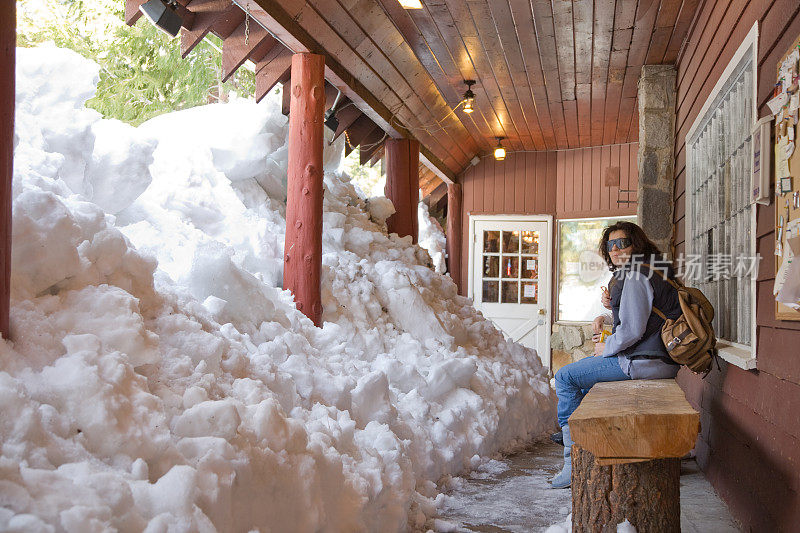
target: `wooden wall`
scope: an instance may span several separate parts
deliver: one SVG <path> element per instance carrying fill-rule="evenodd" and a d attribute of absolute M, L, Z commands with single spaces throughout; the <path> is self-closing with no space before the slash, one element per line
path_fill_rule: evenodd
<path fill-rule="evenodd" d="M 631 143 L 558 151 L 510 152 L 504 161 L 495 161 L 491 155 L 483 157 L 478 164 L 469 168 L 460 178 L 463 187 L 462 224 L 462 281 L 461 294 L 466 294 L 468 273 L 469 215 L 522 214 L 536 215 L 548 214 L 557 218 L 585 218 L 636 214 L 636 205 L 617 204 L 619 189 L 637 189 L 638 179 L 637 159 L 638 144 Z M 603 181 L 607 167 L 620 167 L 620 186 L 606 186 Z M 629 196 L 635 198 L 635 192 Z"/>
<path fill-rule="evenodd" d="M 691 403 L 701 411 L 701 433 L 696 446 L 698 461 L 719 494 L 729 505 L 734 515 L 748 531 L 796 531 L 800 522 L 800 322 L 775 321 L 775 304 L 772 292 L 774 277 L 774 205 L 757 207 L 757 248 L 763 258 L 757 284 L 757 371 L 748 371 L 723 363 L 722 371 L 714 370 L 704 381 L 683 370 L 678 378 Z M 755 21 L 759 21 L 759 51 L 758 93 L 759 117 L 768 115 L 765 103 L 770 96 L 775 79 L 777 62 L 800 32 L 800 3 L 796 0 L 707 0 L 698 12 L 678 61 L 675 212 L 677 253 L 684 251 L 685 136 L 729 60 Z"/>

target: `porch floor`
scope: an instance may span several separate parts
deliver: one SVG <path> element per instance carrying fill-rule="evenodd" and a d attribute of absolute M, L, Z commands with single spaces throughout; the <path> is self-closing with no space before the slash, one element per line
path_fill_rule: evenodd
<path fill-rule="evenodd" d="M 441 520 L 456 526 L 455 530 L 498 533 L 509 532 L 541 532 L 551 525 L 564 521 L 571 508 L 571 490 L 552 490 L 547 480 L 560 470 L 562 447 L 549 442 L 535 444 L 528 450 L 491 463 L 485 468 L 474 473 L 448 494 L 440 515 Z M 726 533 L 740 530 L 726 507 L 703 475 L 695 460 L 683 460 L 681 467 L 681 528 L 684 533 Z M 450 524 L 442 523 L 444 531 Z"/>

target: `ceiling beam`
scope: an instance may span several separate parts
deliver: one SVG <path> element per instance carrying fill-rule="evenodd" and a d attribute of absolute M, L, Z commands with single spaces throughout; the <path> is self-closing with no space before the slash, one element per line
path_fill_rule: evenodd
<path fill-rule="evenodd" d="M 408 129 L 398 122 L 394 113 L 380 101 L 351 73 L 344 68 L 342 64 L 309 33 L 275 0 L 236 0 L 239 5 L 250 12 L 251 16 L 293 52 L 309 52 L 325 56 L 326 78 L 346 96 L 366 115 L 392 138 L 400 138 L 417 139 Z M 451 182 L 455 181 L 455 169 L 449 167 L 426 146 L 420 142 L 420 156 L 427 166 Z"/>

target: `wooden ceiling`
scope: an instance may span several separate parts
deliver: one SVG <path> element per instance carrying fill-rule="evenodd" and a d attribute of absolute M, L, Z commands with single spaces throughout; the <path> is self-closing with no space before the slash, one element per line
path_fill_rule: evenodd
<path fill-rule="evenodd" d="M 465 169 L 474 155 L 491 151 L 500 136 L 508 150 L 552 150 L 636 141 L 638 137 L 637 82 L 643 64 L 674 64 L 701 0 L 422 0 L 423 10 L 405 10 L 394 0 L 179 0 L 184 25 L 180 42 L 185 54 L 210 31 L 223 38 L 223 65 L 226 77 L 248 60 L 256 64 L 257 98 L 287 78 L 291 52 L 311 52 L 325 55 L 327 80 L 331 94 L 341 91 L 350 106 L 339 105 L 340 132 L 347 128 L 353 146 L 362 145 L 361 160 L 374 163 L 382 156 L 382 138 L 414 137 L 421 142 L 421 160 L 429 171 L 422 174 L 427 194 Z M 475 79 L 475 112 L 468 115 L 457 109 L 465 90 L 464 79 Z M 135 21 L 142 0 L 126 0 L 130 24 Z M 244 38 L 247 16 L 253 22 L 249 39 Z"/>
<path fill-rule="evenodd" d="M 465 89 L 464 79 L 475 79 L 476 112 L 471 115 L 459 114 L 481 148 L 489 149 L 497 136 L 507 137 L 504 143 L 513 150 L 536 150 L 559 149 L 636 141 L 638 137 L 637 82 L 643 64 L 674 63 L 700 0 L 424 0 L 422 10 L 403 10 L 396 0 L 377 0 L 408 43 L 450 105 L 456 105 Z"/>
<path fill-rule="evenodd" d="M 404 10 L 396 0 L 241 0 L 258 7 L 306 50 L 325 53 L 384 108 L 376 112 L 385 123 L 414 135 L 450 172 L 460 173 L 474 155 L 491 149 L 501 135 L 508 150 L 551 150 L 636 141 L 638 136 L 637 83 L 642 64 L 674 64 L 701 0 L 422 0 L 422 10 Z M 475 79 L 476 111 L 470 115 L 451 111 L 462 100 L 465 79 Z"/>

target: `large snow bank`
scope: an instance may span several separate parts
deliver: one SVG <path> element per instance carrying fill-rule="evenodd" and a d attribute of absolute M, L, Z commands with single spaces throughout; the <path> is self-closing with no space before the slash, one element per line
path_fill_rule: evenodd
<path fill-rule="evenodd" d="M 159 117 L 137 129 L 102 118 L 82 105 L 94 92 L 97 66 L 65 50 L 19 49 L 18 54 L 17 130 L 13 195 L 12 342 L 0 342 L 0 530 L 137 531 L 388 531 L 420 528 L 433 523 L 438 479 L 475 467 L 486 456 L 542 434 L 553 426 L 555 401 L 536 353 L 508 341 L 461 296 L 450 279 L 426 268 L 427 254 L 371 219 L 365 203 L 344 176 L 325 172 L 323 328 L 317 328 L 293 307 L 290 293 L 281 290 L 287 126 L 276 96 L 259 105 L 243 101 L 194 109 Z M 326 168 L 337 168 L 341 150 L 335 146 L 326 154 Z"/>

